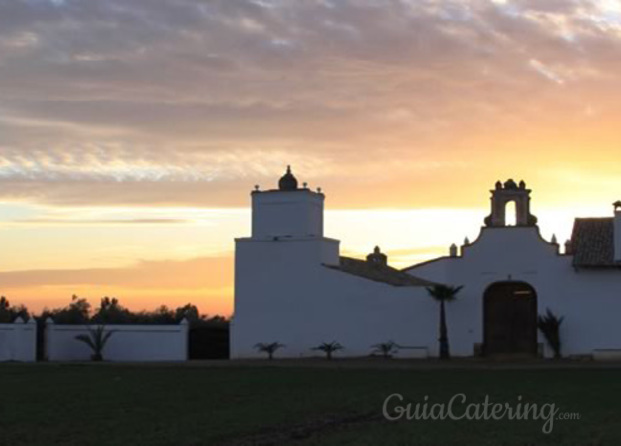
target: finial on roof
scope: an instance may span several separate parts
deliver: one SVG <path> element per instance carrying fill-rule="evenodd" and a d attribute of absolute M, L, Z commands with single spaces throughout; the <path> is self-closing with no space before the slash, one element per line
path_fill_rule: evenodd
<path fill-rule="evenodd" d="M 285 175 L 282 176 L 279 181 L 279 189 L 285 191 L 289 191 L 296 190 L 298 185 L 297 179 L 292 174 L 290 165 L 287 165 L 287 169 Z"/>
<path fill-rule="evenodd" d="M 517 186 L 514 180 L 510 178 L 504 184 L 504 188 L 507 189 L 517 189 Z"/>
<path fill-rule="evenodd" d="M 457 257 L 457 251 L 458 249 L 456 244 L 454 243 L 450 245 L 449 252 L 450 257 Z"/>
<path fill-rule="evenodd" d="M 620 211 L 621 209 L 621 200 L 618 200 L 614 202 L 613 205 L 615 211 Z"/>
<path fill-rule="evenodd" d="M 467 237 L 465 237 L 464 241 L 464 245 L 469 245 L 470 243 L 469 238 Z"/>
<path fill-rule="evenodd" d="M 553 234 L 551 239 L 551 243 L 554 244 L 558 244 L 557 239 L 555 234 Z"/>
<path fill-rule="evenodd" d="M 368 263 L 369 263 L 377 267 L 387 266 L 387 257 L 385 254 L 381 253 L 379 246 L 375 246 L 373 252 L 374 253 L 368 254 L 366 259 Z"/>

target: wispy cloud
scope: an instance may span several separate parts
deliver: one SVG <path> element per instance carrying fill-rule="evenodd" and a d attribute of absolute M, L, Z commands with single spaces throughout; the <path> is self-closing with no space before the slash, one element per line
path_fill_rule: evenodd
<path fill-rule="evenodd" d="M 545 236 L 567 237 L 573 215 L 607 214 L 621 175 L 619 165 L 621 98 L 621 7 L 613 0 L 338 0 L 294 1 L 286 0 L 131 0 L 0 0 L 0 232 L 4 256 L 0 256 L 0 291 L 28 302 L 54 302 L 75 292 L 142 299 L 148 309 L 153 303 L 189 300 L 230 307 L 232 288 L 232 239 L 249 233 L 249 192 L 256 186 L 272 189 L 288 163 L 301 181 L 326 191 L 326 234 L 342 239 L 344 253 L 362 257 L 378 243 L 393 265 L 402 266 L 445 253 L 449 244 L 475 238 L 488 206 L 488 188 L 498 179 L 525 179 L 533 191 L 533 206 Z M 566 206 L 566 210 L 545 214 L 549 204 Z"/>
<path fill-rule="evenodd" d="M 0 280 L 4 290 L 25 287 L 72 285 L 86 285 L 145 289 L 152 288 L 163 290 L 167 288 L 174 289 L 188 289 L 205 287 L 209 286 L 215 288 L 228 286 L 232 279 L 232 257 L 207 257 L 184 260 L 143 261 L 132 266 L 115 268 L 96 268 L 41 270 L 26 270 L 11 272 L 0 272 Z M 204 272 L 210 270 L 214 276 L 205 277 Z"/>
<path fill-rule="evenodd" d="M 537 72 L 549 80 L 558 84 L 563 84 L 565 80 L 552 69 L 541 62 L 535 59 L 531 59 L 529 62 L 529 66 L 533 68 Z"/>
<path fill-rule="evenodd" d="M 457 2 L 348 0 L 340 2 L 305 2 L 233 0 L 208 2 L 96 1 L 19 2 L 3 0 L 0 9 L 0 197 L 10 200 L 44 201 L 57 204 L 96 203 L 186 203 L 220 205 L 235 196 L 242 197 L 255 182 L 273 181 L 286 164 L 293 164 L 310 178 L 347 192 L 344 178 L 363 177 L 367 186 L 371 180 L 370 160 L 397 161 L 404 171 L 415 171 L 417 164 L 448 166 L 453 162 L 485 159 L 487 167 L 470 162 L 470 169 L 481 171 L 503 162 L 489 157 L 485 146 L 490 129 L 517 138 L 526 131 L 544 133 L 559 120 L 584 119 L 585 102 L 598 104 L 604 119 L 619 112 L 618 81 L 621 20 L 616 1 L 548 1 Z M 441 186 L 444 174 L 418 177 L 427 186 Z M 216 189 L 233 191 L 223 200 L 217 199 Z M 558 84 L 573 91 L 571 96 L 559 90 Z M 195 183 L 192 187 L 172 183 Z"/>
<path fill-rule="evenodd" d="M 126 225 L 140 225 L 163 224 L 182 224 L 189 223 L 189 220 L 175 219 L 138 219 L 94 220 L 68 219 L 48 219 L 41 218 L 37 219 L 12 220 L 12 223 L 21 224 L 46 225 Z"/>
<path fill-rule="evenodd" d="M 233 261 L 231 255 L 219 257 L 204 257 L 185 260 L 143 261 L 126 267 L 106 268 L 86 268 L 43 270 L 26 270 L 10 272 L 0 272 L 1 293 L 7 295 L 12 303 L 26 303 L 31 311 L 40 311 L 45 307 L 52 308 L 66 305 L 73 293 L 87 298 L 95 308 L 102 296 L 114 296 L 120 298 L 121 303 L 133 309 L 153 309 L 163 304 L 173 308 L 191 302 L 198 306 L 204 313 L 230 315 L 232 311 L 232 297 Z M 205 271 L 211 272 L 207 277 Z"/>

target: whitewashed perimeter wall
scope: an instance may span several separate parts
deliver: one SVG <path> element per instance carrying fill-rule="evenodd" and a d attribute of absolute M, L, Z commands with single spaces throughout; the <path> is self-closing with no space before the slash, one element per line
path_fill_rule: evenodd
<path fill-rule="evenodd" d="M 24 361 L 29 362 L 36 361 L 36 351 L 37 325 L 34 319 L 30 318 L 29 322 L 25 323 L 21 317 L 18 317 L 14 323 L 8 323 L 0 324 L 0 361 Z"/>
<path fill-rule="evenodd" d="M 115 332 L 109 339 L 103 351 L 103 358 L 107 361 L 186 361 L 188 357 L 188 344 L 189 324 L 185 319 L 178 325 L 105 325 L 105 331 L 114 330 Z M 78 335 L 89 333 L 86 325 L 57 325 L 49 318 L 46 323 L 45 344 L 47 359 L 51 361 L 90 361 L 92 350 L 84 343 L 74 338 Z M 91 327 L 96 329 L 96 324 Z"/>

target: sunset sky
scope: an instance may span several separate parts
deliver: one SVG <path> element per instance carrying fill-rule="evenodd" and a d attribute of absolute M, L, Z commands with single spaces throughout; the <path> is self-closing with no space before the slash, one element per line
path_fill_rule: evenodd
<path fill-rule="evenodd" d="M 234 238 L 250 235 L 249 194 L 255 184 L 271 189 L 290 163 L 299 181 L 322 187 L 326 195 L 326 235 L 340 239 L 343 254 L 362 257 L 378 243 L 388 254 L 392 265 L 402 267 L 446 253 L 450 244 L 476 238 L 489 206 L 489 191 L 497 179 L 524 179 L 533 192 L 532 210 L 546 239 L 554 233 L 562 243 L 570 234 L 573 216 L 612 216 L 612 202 L 621 198 L 621 1 L 525 0 L 521 1 L 357 0 L 0 0 L 0 294 L 33 310 L 67 304 L 74 292 L 96 304 L 103 295 L 116 296 L 127 307 L 138 309 L 194 303 L 205 313 L 231 315 Z"/>

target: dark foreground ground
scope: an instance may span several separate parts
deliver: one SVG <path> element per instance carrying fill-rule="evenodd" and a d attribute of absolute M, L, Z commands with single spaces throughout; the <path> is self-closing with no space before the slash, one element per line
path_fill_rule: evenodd
<path fill-rule="evenodd" d="M 621 445 L 621 365 L 573 364 L 549 367 L 548 363 L 519 364 L 453 363 L 447 366 L 430 363 L 414 363 L 391 361 L 336 361 L 331 362 L 264 361 L 249 363 L 211 362 L 171 365 L 59 364 L 1 364 L 0 445 L 364 445 L 521 445 Z M 467 403 L 483 403 L 487 394 L 491 403 L 508 403 L 515 408 L 518 402 L 556 405 L 560 413 L 579 413 L 580 419 L 554 420 L 551 434 L 541 433 L 546 420 L 453 421 L 416 420 L 386 421 L 382 415 L 382 406 L 386 397 L 395 393 L 403 395 L 405 402 L 422 405 L 427 395 L 429 403 L 448 403 L 453 395 L 463 393 L 467 399 L 465 404 L 455 404 L 457 415 L 464 413 Z"/>

